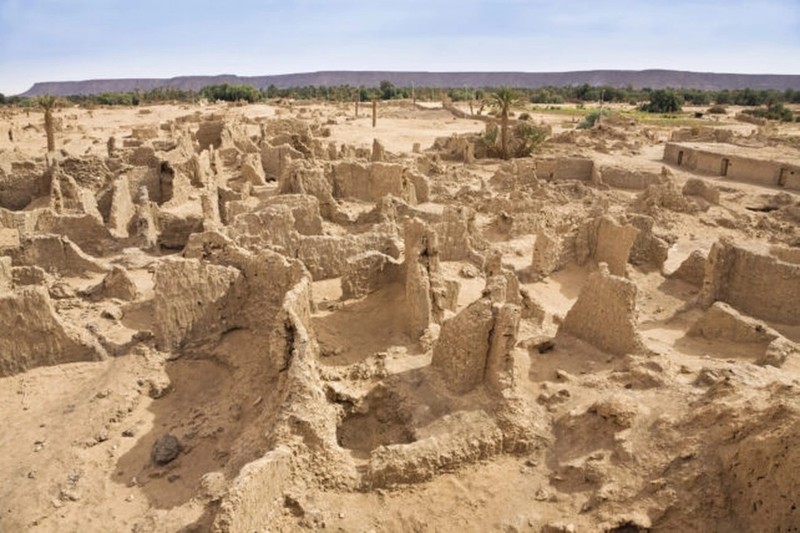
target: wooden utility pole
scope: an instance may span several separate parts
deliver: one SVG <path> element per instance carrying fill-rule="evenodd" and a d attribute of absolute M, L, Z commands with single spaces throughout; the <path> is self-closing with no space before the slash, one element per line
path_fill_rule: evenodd
<path fill-rule="evenodd" d="M 377 115 L 377 99 L 373 99 L 372 104 L 372 127 L 374 128 L 376 127 Z"/>
<path fill-rule="evenodd" d="M 360 94 L 358 93 L 356 93 L 355 100 L 355 117 L 357 118 L 359 115 L 359 108 Z"/>

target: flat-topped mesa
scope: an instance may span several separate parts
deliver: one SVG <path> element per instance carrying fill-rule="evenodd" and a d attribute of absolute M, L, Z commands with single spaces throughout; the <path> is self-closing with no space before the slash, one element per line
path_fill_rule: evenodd
<path fill-rule="evenodd" d="M 644 346 L 637 330 L 637 317 L 636 302 L 637 288 L 635 283 L 625 278 L 611 274 L 606 264 L 601 263 L 597 272 L 592 273 L 586 281 L 575 303 L 567 314 L 558 330 L 559 335 L 565 333 L 578 338 L 610 354 L 619 355 L 644 352 Z"/>
<path fill-rule="evenodd" d="M 706 262 L 705 273 L 699 303 L 705 308 L 717 301 L 722 301 L 745 313 L 754 317 L 783 324 L 794 325 L 800 324 L 800 264 L 782 260 L 770 254 L 768 250 L 755 244 L 735 244 L 730 239 L 720 239 L 712 247 Z"/>

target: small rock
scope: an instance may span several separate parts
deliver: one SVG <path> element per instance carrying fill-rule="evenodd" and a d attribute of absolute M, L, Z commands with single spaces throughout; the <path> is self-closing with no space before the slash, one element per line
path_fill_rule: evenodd
<path fill-rule="evenodd" d="M 70 501 L 74 502 L 80 500 L 81 496 L 80 492 L 74 488 L 63 488 L 60 493 L 60 499 L 63 501 Z"/>
<path fill-rule="evenodd" d="M 180 453 L 182 449 L 180 443 L 176 437 L 170 434 L 162 436 L 154 443 L 151 454 L 151 458 L 154 463 L 158 465 L 165 465 L 173 461 Z"/>
<path fill-rule="evenodd" d="M 464 265 L 459 272 L 460 276 L 464 278 L 471 279 L 478 277 L 480 275 L 480 271 L 472 265 Z"/>
<path fill-rule="evenodd" d="M 539 354 L 543 354 L 551 351 L 555 348 L 556 344 L 551 338 L 547 340 L 543 341 L 536 344 L 535 347 Z"/>
<path fill-rule="evenodd" d="M 69 285 L 64 282 L 57 282 L 50 287 L 48 291 L 51 298 L 56 299 L 67 299 L 75 297 L 75 292 Z"/>
<path fill-rule="evenodd" d="M 101 311 L 101 317 L 112 320 L 121 320 L 123 317 L 123 313 L 120 307 L 113 306 L 109 306 Z"/>

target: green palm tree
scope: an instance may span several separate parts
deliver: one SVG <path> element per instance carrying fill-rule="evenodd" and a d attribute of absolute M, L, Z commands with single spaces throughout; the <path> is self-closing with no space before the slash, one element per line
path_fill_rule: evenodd
<path fill-rule="evenodd" d="M 490 104 L 499 114 L 501 118 L 501 154 L 504 159 L 508 159 L 509 155 L 508 146 L 508 121 L 511 108 L 518 103 L 518 98 L 516 93 L 510 87 L 502 86 L 490 96 Z"/>

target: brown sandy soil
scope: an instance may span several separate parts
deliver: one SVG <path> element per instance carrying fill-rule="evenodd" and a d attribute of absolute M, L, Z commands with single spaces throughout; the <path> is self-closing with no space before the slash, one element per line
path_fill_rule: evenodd
<path fill-rule="evenodd" d="M 458 117 L 437 103 L 381 102 L 376 128 L 371 127 L 371 105 L 313 103 L 283 102 L 243 106 L 216 104 L 58 110 L 57 151 L 47 155 L 41 112 L 0 107 L 0 417 L 0 531 L 444 531 L 572 532 L 587 531 L 797 531 L 800 526 L 800 348 L 800 190 L 700 173 L 664 161 L 665 145 L 679 126 L 610 119 L 590 130 L 576 130 L 569 114 L 527 109 L 534 123 L 551 127 L 551 138 L 535 155 L 510 162 L 470 157 L 487 122 Z M 767 161 L 800 161 L 798 124 L 757 126 L 736 121 L 733 107 L 727 115 L 701 119 L 706 128 L 677 132 L 708 147 L 715 131 L 730 131 L 719 154 L 752 153 Z"/>

